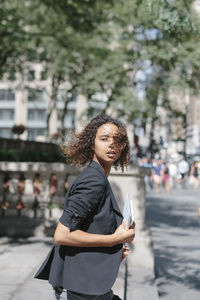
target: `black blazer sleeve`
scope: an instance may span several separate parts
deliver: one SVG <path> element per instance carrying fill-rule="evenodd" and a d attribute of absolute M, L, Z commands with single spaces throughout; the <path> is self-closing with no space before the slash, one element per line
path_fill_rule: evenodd
<path fill-rule="evenodd" d="M 89 217 L 97 212 L 104 195 L 106 187 L 106 180 L 95 168 L 89 167 L 79 175 L 75 181 L 65 202 L 64 210 L 62 215 L 59 221 L 66 226 L 72 231 L 80 228 L 81 224 Z"/>

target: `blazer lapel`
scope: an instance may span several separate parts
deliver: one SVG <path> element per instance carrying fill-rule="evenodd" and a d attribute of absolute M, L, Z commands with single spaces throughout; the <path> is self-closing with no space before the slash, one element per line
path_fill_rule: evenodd
<path fill-rule="evenodd" d="M 122 217 L 123 217 L 123 216 L 120 210 L 114 195 L 110 185 L 110 183 L 108 183 L 108 185 L 111 197 L 112 205 L 114 210 Z"/>
<path fill-rule="evenodd" d="M 106 180 L 110 192 L 112 205 L 114 210 L 121 216 L 119 217 L 123 217 L 121 212 L 119 208 L 114 195 L 111 188 L 110 184 L 104 171 L 102 168 L 97 162 L 93 161 L 89 164 L 89 166 L 94 168 L 98 170 Z"/>

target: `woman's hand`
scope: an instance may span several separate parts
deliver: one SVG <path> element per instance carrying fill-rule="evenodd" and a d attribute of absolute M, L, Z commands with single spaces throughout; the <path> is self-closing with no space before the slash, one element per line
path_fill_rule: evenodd
<path fill-rule="evenodd" d="M 126 223 L 124 219 L 122 223 L 118 228 L 117 228 L 114 234 L 114 238 L 116 239 L 116 243 L 120 244 L 123 243 L 128 243 L 132 242 L 135 236 L 135 222 L 128 230 L 126 227 Z"/>
<path fill-rule="evenodd" d="M 123 245 L 122 252 L 121 261 L 127 257 L 131 252 L 129 248 L 127 246 Z"/>

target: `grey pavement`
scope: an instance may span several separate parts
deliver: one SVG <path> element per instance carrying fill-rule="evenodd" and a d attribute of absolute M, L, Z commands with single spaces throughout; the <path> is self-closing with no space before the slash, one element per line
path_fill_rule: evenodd
<path fill-rule="evenodd" d="M 52 239 L 47 238 L 43 239 L 39 239 L 34 237 L 35 238 L 19 239 L 18 240 L 7 238 L 1 238 L 0 241 L 0 300 L 23 300 L 28 299 L 33 300 L 38 299 L 53 299 L 52 292 L 51 288 L 46 281 L 38 280 L 33 278 L 35 272 L 44 258 L 50 247 L 51 241 Z"/>
<path fill-rule="evenodd" d="M 34 300 L 53 299 L 53 295 L 51 286 L 46 281 L 34 279 L 33 276 L 50 249 L 52 242 L 52 238 L 45 238 L 31 237 L 33 238 L 22 239 L 0 238 L 0 300 Z M 158 300 L 158 295 L 154 278 L 154 262 L 151 241 L 149 233 L 147 229 L 137 228 L 135 242 L 131 253 L 128 259 L 128 269 L 127 292 L 126 299 L 130 300 L 135 299 L 139 300 L 148 298 Z M 120 268 L 119 275 L 113 288 L 115 292 L 121 296 L 124 300 L 124 287 L 125 263 L 123 262 Z"/>
<path fill-rule="evenodd" d="M 36 237 L 29 237 L 31 238 L 22 239 L 0 238 L 0 300 L 45 300 L 43 299 L 53 300 L 53 295 L 51 286 L 46 281 L 35 279 L 33 277 L 36 271 L 46 256 L 52 244 L 52 238 Z M 126 299 L 124 295 L 125 262 L 122 262 L 117 280 L 113 288 L 114 292 L 119 295 L 122 299 L 131 300 L 135 299 L 140 300 L 149 299 L 154 300 L 158 300 L 158 294 L 155 282 L 154 267 L 154 258 L 152 248 L 152 243 L 151 236 L 147 227 L 141 226 L 136 226 L 136 235 L 134 243 L 130 247 L 132 251 L 127 260 L 128 269 L 127 286 L 127 290 Z"/>
<path fill-rule="evenodd" d="M 159 296 L 162 300 L 173 300 L 177 299 L 184 300 L 195 300 L 200 299 L 200 217 L 198 214 L 198 209 L 200 206 L 200 196 L 199 198 L 200 189 L 196 190 L 189 188 L 172 190 L 169 194 L 164 191 L 160 193 L 149 193 L 147 196 L 147 222 L 152 234 L 153 245 L 155 260 L 155 265 L 156 283 L 158 288 Z"/>
<path fill-rule="evenodd" d="M 136 227 L 136 234 L 134 242 L 128 246 L 132 251 L 127 260 L 128 271 L 127 282 L 127 291 L 126 300 L 143 300 L 145 299 L 158 300 L 158 294 L 156 285 L 155 281 L 154 266 L 154 258 L 152 248 L 152 243 L 151 236 L 149 232 L 148 228 Z M 125 263 L 125 261 L 121 265 L 118 277 L 114 286 L 113 289 L 117 295 L 118 294 L 123 300 L 124 290 Z"/>

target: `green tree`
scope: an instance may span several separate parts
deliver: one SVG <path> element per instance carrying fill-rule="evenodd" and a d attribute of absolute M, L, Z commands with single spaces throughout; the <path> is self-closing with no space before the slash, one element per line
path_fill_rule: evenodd
<path fill-rule="evenodd" d="M 123 27 L 120 32 L 123 42 L 128 45 L 133 40 L 133 47 L 129 50 L 128 57 L 132 56 L 134 75 L 134 97 L 130 98 L 128 102 L 129 108 L 128 112 L 133 122 L 139 118 L 140 124 L 145 124 L 150 118 L 151 122 L 151 127 L 149 141 L 150 146 L 154 137 L 154 128 L 159 119 L 158 107 L 163 107 L 176 117 L 176 113 L 171 105 L 170 96 L 170 90 L 173 88 L 182 89 L 195 84 L 196 88 L 199 83 L 198 65 L 197 60 L 199 52 L 196 48 L 198 44 L 197 42 L 199 29 L 199 26 L 194 17 L 192 7 L 193 1 L 166 1 L 144 0 L 142 1 L 127 1 L 124 5 L 118 2 L 117 18 Z M 141 105 L 139 104 L 135 110 L 135 97 Z M 191 57 L 195 54 L 195 60 Z M 136 111 L 138 107 L 140 111 Z"/>
<path fill-rule="evenodd" d="M 42 0 L 28 1 L 0 0 L 2 24 L 0 31 L 1 38 L 0 49 L 0 56 L 1 76 L 11 68 L 16 68 L 23 73 L 25 62 L 41 62 L 48 77 L 51 78 L 52 86 L 47 117 L 47 127 L 48 129 L 52 111 L 56 109 L 59 87 L 64 83 L 69 82 L 65 99 L 64 109 L 60 115 L 62 133 L 64 136 L 64 119 L 67 112 L 68 104 L 71 100 L 71 94 L 84 93 L 90 102 L 97 92 L 106 96 L 106 102 L 103 111 L 107 111 L 111 108 L 117 111 L 120 116 L 124 116 L 126 121 L 145 128 L 146 121 L 151 119 L 151 128 L 150 145 L 154 137 L 154 128 L 159 119 L 158 107 L 162 106 L 172 114 L 176 115 L 171 104 L 169 95 L 171 87 L 178 87 L 182 89 L 199 87 L 199 42 L 198 38 L 199 21 L 192 11 L 193 0 L 172 1 L 162 0 L 118 1 L 76 0 Z"/>
<path fill-rule="evenodd" d="M 0 79 L 6 73 L 10 72 L 14 68 L 16 67 L 16 59 L 23 55 L 23 51 L 25 47 L 27 39 L 25 32 L 24 16 L 25 12 L 23 4 L 24 1 L 17 2 L 13 0 L 6 1 L 2 0 L 0 2 L 0 18 L 1 22 L 0 31 Z"/>
<path fill-rule="evenodd" d="M 85 82 L 81 77 L 87 72 L 91 65 L 92 58 L 94 54 L 91 53 L 91 45 L 97 32 L 98 28 L 106 19 L 106 8 L 112 6 L 112 1 L 80 1 L 38 1 L 30 1 L 29 9 L 33 13 L 26 18 L 30 25 L 29 33 L 32 37 L 31 45 L 33 52 L 28 47 L 26 50 L 26 59 L 33 62 L 37 60 L 43 63 L 44 67 L 47 71 L 47 76 L 51 78 L 52 87 L 47 115 L 47 130 L 49 133 L 49 122 L 52 113 L 56 108 L 57 96 L 60 85 L 65 82 L 69 82 L 68 93 L 66 93 L 64 109 L 60 115 L 61 119 L 61 133 L 64 134 L 64 119 L 67 112 L 67 107 L 71 99 L 70 97 L 71 93 L 82 93 Z"/>

